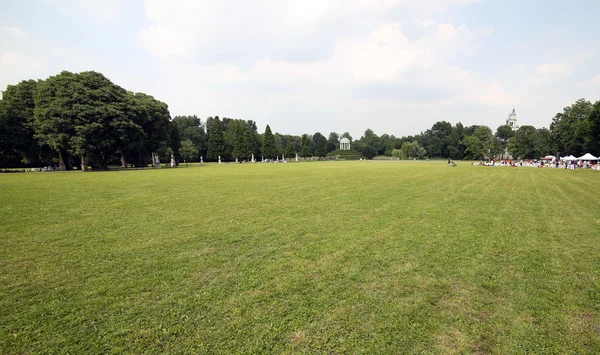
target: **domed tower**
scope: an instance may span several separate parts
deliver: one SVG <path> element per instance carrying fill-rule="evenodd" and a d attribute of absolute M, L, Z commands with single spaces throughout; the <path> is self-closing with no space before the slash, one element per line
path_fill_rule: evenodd
<path fill-rule="evenodd" d="M 513 130 L 514 130 L 518 129 L 517 122 L 516 112 L 514 106 L 513 109 L 506 121 L 506 125 L 510 126 Z"/>

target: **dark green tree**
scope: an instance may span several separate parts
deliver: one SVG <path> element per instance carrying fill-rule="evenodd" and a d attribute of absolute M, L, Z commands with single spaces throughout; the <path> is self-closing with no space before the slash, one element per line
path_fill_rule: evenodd
<path fill-rule="evenodd" d="M 278 152 L 275 143 L 275 139 L 269 126 L 268 124 L 265 129 L 265 132 L 263 136 L 263 140 L 262 153 L 263 157 L 267 159 L 274 159 L 278 154 Z"/>
<path fill-rule="evenodd" d="M 0 166 L 6 166 L 10 164 L 16 165 L 23 163 L 39 162 L 40 155 L 42 155 L 42 151 L 34 137 L 34 125 L 35 93 L 37 86 L 37 82 L 33 80 L 23 81 L 16 85 L 9 85 L 2 95 L 2 100 L 0 100 Z"/>
<path fill-rule="evenodd" d="M 286 150 L 285 155 L 290 159 L 295 155 L 296 151 L 296 146 L 294 141 L 293 140 L 289 140 Z"/>
<path fill-rule="evenodd" d="M 319 135 L 318 139 L 317 140 L 317 144 L 315 150 L 315 156 L 322 158 L 326 156 L 328 152 L 327 149 L 327 140 L 323 135 Z"/>
<path fill-rule="evenodd" d="M 170 142 L 170 147 L 173 153 L 176 160 L 177 161 L 179 160 L 180 154 L 180 149 L 182 141 L 178 126 L 172 121 L 171 120 L 169 124 L 170 134 L 169 140 Z M 194 156 L 191 157 L 193 158 L 189 158 L 188 161 L 194 158 Z M 197 155 L 197 151 L 196 149 L 196 154 L 194 155 Z"/>
<path fill-rule="evenodd" d="M 509 144 L 508 149 L 512 156 L 517 157 L 528 159 L 536 158 L 536 151 L 537 131 L 534 126 L 525 125 L 520 127 L 515 132 L 514 136 L 509 140 Z"/>
<path fill-rule="evenodd" d="M 307 157 L 311 157 L 313 155 L 312 148 L 312 141 L 308 135 L 304 134 L 302 137 L 302 142 L 301 146 L 300 155 L 305 158 Z"/>
<path fill-rule="evenodd" d="M 331 132 L 329 135 L 327 142 L 327 151 L 330 152 L 334 151 L 338 149 L 340 145 L 340 139 L 339 135 L 335 132 Z"/>
<path fill-rule="evenodd" d="M 35 96 L 34 123 L 35 137 L 39 143 L 47 146 L 57 154 L 59 167 L 61 171 L 67 170 L 68 156 L 68 152 L 71 148 L 70 142 L 75 133 L 76 117 L 75 113 L 71 108 L 78 103 L 77 99 L 78 95 L 79 87 L 76 74 L 64 71 L 58 74 L 38 83 Z"/>
<path fill-rule="evenodd" d="M 596 156 L 600 156 L 600 100 L 594 103 L 592 110 L 589 115 L 589 133 L 590 137 L 589 152 Z"/>
<path fill-rule="evenodd" d="M 465 138 L 466 148 L 466 153 L 470 154 L 471 157 L 475 159 L 486 159 L 491 157 L 492 152 L 491 152 L 494 146 L 494 140 L 493 136 L 492 131 L 489 127 L 485 126 L 479 126 L 472 135 L 470 135 Z"/>
<path fill-rule="evenodd" d="M 464 158 L 466 148 L 464 142 L 465 134 L 465 130 L 461 122 L 459 122 L 453 127 L 452 131 L 448 137 L 447 144 L 448 142 L 448 154 L 451 159 L 459 160 Z"/>
<path fill-rule="evenodd" d="M 502 125 L 498 127 L 494 137 L 495 137 L 500 151 L 500 155 L 501 159 L 504 159 L 504 154 L 508 148 L 508 143 L 510 139 L 514 136 L 514 130 L 508 125 Z"/>
<path fill-rule="evenodd" d="M 446 158 L 450 156 L 448 147 L 449 143 L 449 138 L 451 134 L 453 129 L 451 124 L 445 121 L 438 121 L 430 129 L 425 132 L 425 136 L 427 137 L 427 143 L 425 147 L 430 157 Z"/>
<path fill-rule="evenodd" d="M 158 100 L 151 96 L 143 93 L 130 94 L 130 99 L 132 103 L 132 108 L 134 112 L 135 123 L 142 128 L 143 133 L 137 142 L 138 147 L 134 153 L 127 154 L 136 161 L 136 165 L 146 168 L 152 153 L 157 153 L 162 148 L 168 148 L 169 144 L 169 127 L 170 115 L 167 104 Z"/>
<path fill-rule="evenodd" d="M 381 149 L 381 144 L 380 139 L 371 129 L 367 129 L 364 133 L 360 140 L 360 144 L 361 144 L 365 147 L 370 146 L 375 152 L 376 156 Z M 364 151 L 364 147 L 363 150 L 363 154 L 366 155 Z"/>
<path fill-rule="evenodd" d="M 235 124 L 235 144 L 233 152 L 233 158 L 241 160 L 250 160 L 252 152 L 250 148 L 250 128 L 247 124 L 247 122 L 239 120 Z"/>
<path fill-rule="evenodd" d="M 205 155 L 207 148 L 207 137 L 204 125 L 201 119 L 194 115 L 192 116 L 175 116 L 172 121 L 176 125 L 182 140 L 188 139 L 192 141 L 197 151 L 193 159 L 199 159 L 199 155 Z"/>
<path fill-rule="evenodd" d="M 64 108 L 71 111 L 75 120 L 74 132 L 70 139 L 71 153 L 81 158 L 83 167 L 86 167 L 86 159 L 90 160 L 96 169 L 106 170 L 110 161 L 117 157 L 117 153 L 131 137 L 140 137 L 141 127 L 135 123 L 134 117 L 128 114 L 129 99 L 127 91 L 112 82 L 100 73 L 90 71 L 76 74 L 77 95 L 75 105 Z"/>
<path fill-rule="evenodd" d="M 223 128 L 222 123 L 217 115 L 211 122 L 208 132 L 208 159 L 215 161 L 218 160 L 218 156 L 224 155 L 225 147 L 223 132 Z"/>
<path fill-rule="evenodd" d="M 550 126 L 551 131 L 559 152 L 563 155 L 571 154 L 577 156 L 583 155 L 595 144 L 592 140 L 592 125 L 589 120 L 593 109 L 592 103 L 584 99 L 579 99 L 572 105 L 564 108 L 562 113 L 557 113 L 554 118 Z"/>
<path fill-rule="evenodd" d="M 535 157 L 539 158 L 543 157 L 547 155 L 556 155 L 556 149 L 552 140 L 552 135 L 548 128 L 540 128 L 536 130 L 535 142 L 534 147 Z"/>
<path fill-rule="evenodd" d="M 362 153 L 367 159 L 371 159 L 375 156 L 377 152 L 376 151 L 372 146 L 368 145 L 363 148 Z"/>

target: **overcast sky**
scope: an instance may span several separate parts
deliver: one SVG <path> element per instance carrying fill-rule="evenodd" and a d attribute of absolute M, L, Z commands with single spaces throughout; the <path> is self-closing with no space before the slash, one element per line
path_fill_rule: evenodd
<path fill-rule="evenodd" d="M 140 0 L 0 0 L 0 88 L 29 78 L 42 79 L 65 70 L 76 72 L 94 70 L 103 73 L 115 83 L 129 90 L 147 93 L 168 104 L 172 116 L 196 114 L 203 119 L 213 115 L 256 120 L 261 131 L 269 123 L 273 131 L 287 134 L 349 132 L 357 139 L 369 127 L 379 135 L 386 133 L 398 136 L 420 133 L 438 120 L 487 125 L 494 129 L 503 124 L 514 105 L 520 125 L 549 126 L 554 114 L 581 97 L 591 100 L 600 100 L 600 1 L 504 0 L 258 0 L 252 1 Z"/>

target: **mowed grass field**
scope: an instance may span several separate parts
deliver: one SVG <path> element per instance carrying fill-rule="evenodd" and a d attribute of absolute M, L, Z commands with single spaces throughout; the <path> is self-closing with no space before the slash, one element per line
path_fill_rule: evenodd
<path fill-rule="evenodd" d="M 229 164 L 173 169 L 88 173 L 36 173 L 0 175 L 0 353 L 205 353 L 209 354 L 256 353 L 366 354 L 409 353 L 600 353 L 600 172 L 550 169 L 473 167 L 464 162 L 452 169 L 443 162 L 380 162 L 370 161 L 273 164 Z"/>

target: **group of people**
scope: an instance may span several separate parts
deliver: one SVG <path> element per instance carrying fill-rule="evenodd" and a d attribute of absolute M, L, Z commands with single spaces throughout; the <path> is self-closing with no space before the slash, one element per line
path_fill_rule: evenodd
<path fill-rule="evenodd" d="M 600 170 L 600 165 L 595 161 L 571 160 L 561 160 L 563 159 L 555 160 L 529 160 L 519 159 L 521 160 L 505 159 L 497 161 L 495 159 L 491 159 L 486 161 L 481 160 L 479 163 L 475 162 L 471 165 L 486 166 L 501 166 L 520 167 L 525 166 L 525 167 L 548 168 L 558 168 L 575 170 L 576 169 L 585 169 Z"/>

